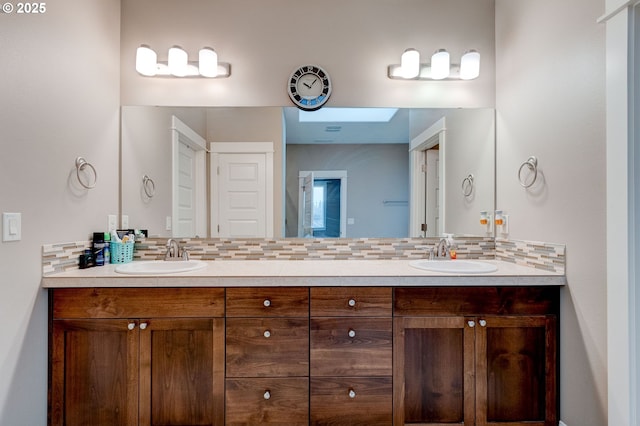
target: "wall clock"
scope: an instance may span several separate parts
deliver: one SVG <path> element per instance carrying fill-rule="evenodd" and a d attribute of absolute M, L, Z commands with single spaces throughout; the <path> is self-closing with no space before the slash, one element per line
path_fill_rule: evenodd
<path fill-rule="evenodd" d="M 312 111 L 321 108 L 327 101 L 331 93 L 331 82 L 328 73 L 318 66 L 314 65 L 306 65 L 300 67 L 293 71 L 288 83 L 288 92 L 291 99 L 296 106 L 303 110 Z"/>

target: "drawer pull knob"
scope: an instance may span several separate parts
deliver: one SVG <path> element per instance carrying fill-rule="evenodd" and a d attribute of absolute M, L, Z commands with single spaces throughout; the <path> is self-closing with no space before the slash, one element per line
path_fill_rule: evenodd
<path fill-rule="evenodd" d="M 486 320 L 482 319 L 478 321 L 480 322 L 479 323 L 481 327 L 486 327 L 487 323 Z"/>
<path fill-rule="evenodd" d="M 136 324 L 132 322 L 127 325 L 128 330 L 133 330 L 135 328 Z"/>
<path fill-rule="evenodd" d="M 270 330 L 265 330 L 263 334 L 265 338 L 269 338 L 271 335 L 271 334 Z"/>
<path fill-rule="evenodd" d="M 263 396 L 265 400 L 269 400 L 271 398 L 271 394 L 269 390 L 266 390 L 263 395 Z"/>
<path fill-rule="evenodd" d="M 471 320 L 468 321 L 468 326 L 472 328 L 475 327 L 475 321 Z"/>
<path fill-rule="evenodd" d="M 350 398 L 354 398 L 356 397 L 356 393 L 353 389 L 349 389 L 349 390 L 348 394 Z"/>
<path fill-rule="evenodd" d="M 271 306 L 271 301 L 269 299 L 265 299 L 263 303 L 264 306 L 267 307 Z"/>
<path fill-rule="evenodd" d="M 356 335 L 356 334 L 355 330 L 351 329 L 348 331 L 348 335 L 350 338 L 354 338 Z"/>
<path fill-rule="evenodd" d="M 143 323 L 140 324 L 140 328 L 141 330 L 145 330 L 147 328 L 148 324 L 143 322 Z"/>
<path fill-rule="evenodd" d="M 356 303 L 356 300 L 354 299 L 349 299 L 348 304 L 351 307 L 355 307 Z"/>

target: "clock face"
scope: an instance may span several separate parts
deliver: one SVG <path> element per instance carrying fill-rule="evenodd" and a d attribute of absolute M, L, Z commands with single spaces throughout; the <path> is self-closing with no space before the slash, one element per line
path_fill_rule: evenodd
<path fill-rule="evenodd" d="M 291 99 L 296 106 L 301 109 L 311 111 L 321 108 L 327 101 L 331 93 L 331 84 L 329 76 L 321 67 L 313 65 L 306 65 L 297 69 L 292 73 L 288 83 L 288 92 Z"/>

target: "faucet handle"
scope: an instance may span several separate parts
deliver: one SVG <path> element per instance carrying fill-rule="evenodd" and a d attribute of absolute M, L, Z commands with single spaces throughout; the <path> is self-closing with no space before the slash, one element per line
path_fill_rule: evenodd
<path fill-rule="evenodd" d="M 187 261 L 189 260 L 189 253 L 187 248 L 186 247 L 182 249 L 182 260 Z"/>

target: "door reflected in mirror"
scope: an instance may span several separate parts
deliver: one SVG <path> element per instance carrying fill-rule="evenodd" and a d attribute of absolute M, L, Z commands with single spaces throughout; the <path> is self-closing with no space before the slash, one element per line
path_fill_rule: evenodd
<path fill-rule="evenodd" d="M 324 118 L 321 114 L 301 115 L 298 109 L 290 107 L 171 107 L 123 106 L 122 111 L 121 154 L 121 186 L 122 214 L 128 216 L 130 227 L 148 230 L 150 236 L 167 237 L 208 237 L 216 234 L 217 225 L 211 221 L 216 206 L 211 201 L 211 190 L 218 170 L 211 170 L 211 157 L 207 154 L 204 174 L 196 177 L 195 188 L 207 188 L 195 200 L 204 201 L 205 227 L 200 226 L 192 235 L 181 235 L 175 220 L 176 212 L 180 212 L 181 194 L 176 190 L 177 168 L 180 164 L 176 157 L 174 116 L 194 133 L 205 139 L 208 150 L 214 142 L 272 142 L 274 147 L 273 164 L 273 235 L 264 235 L 274 238 L 308 236 L 320 238 L 410 237 L 439 235 L 443 233 L 486 235 L 479 222 L 480 211 L 493 211 L 495 207 L 495 115 L 493 109 L 461 109 L 323 108 L 317 112 L 333 113 L 334 117 Z M 314 172 L 310 184 L 318 192 L 308 191 L 307 201 L 311 207 L 309 223 L 305 223 L 305 182 L 303 173 Z M 153 198 L 145 193 L 144 175 L 153 180 L 155 189 Z M 373 113 L 386 113 L 386 118 L 371 118 Z M 352 112 L 364 112 L 366 116 L 352 117 Z"/>

